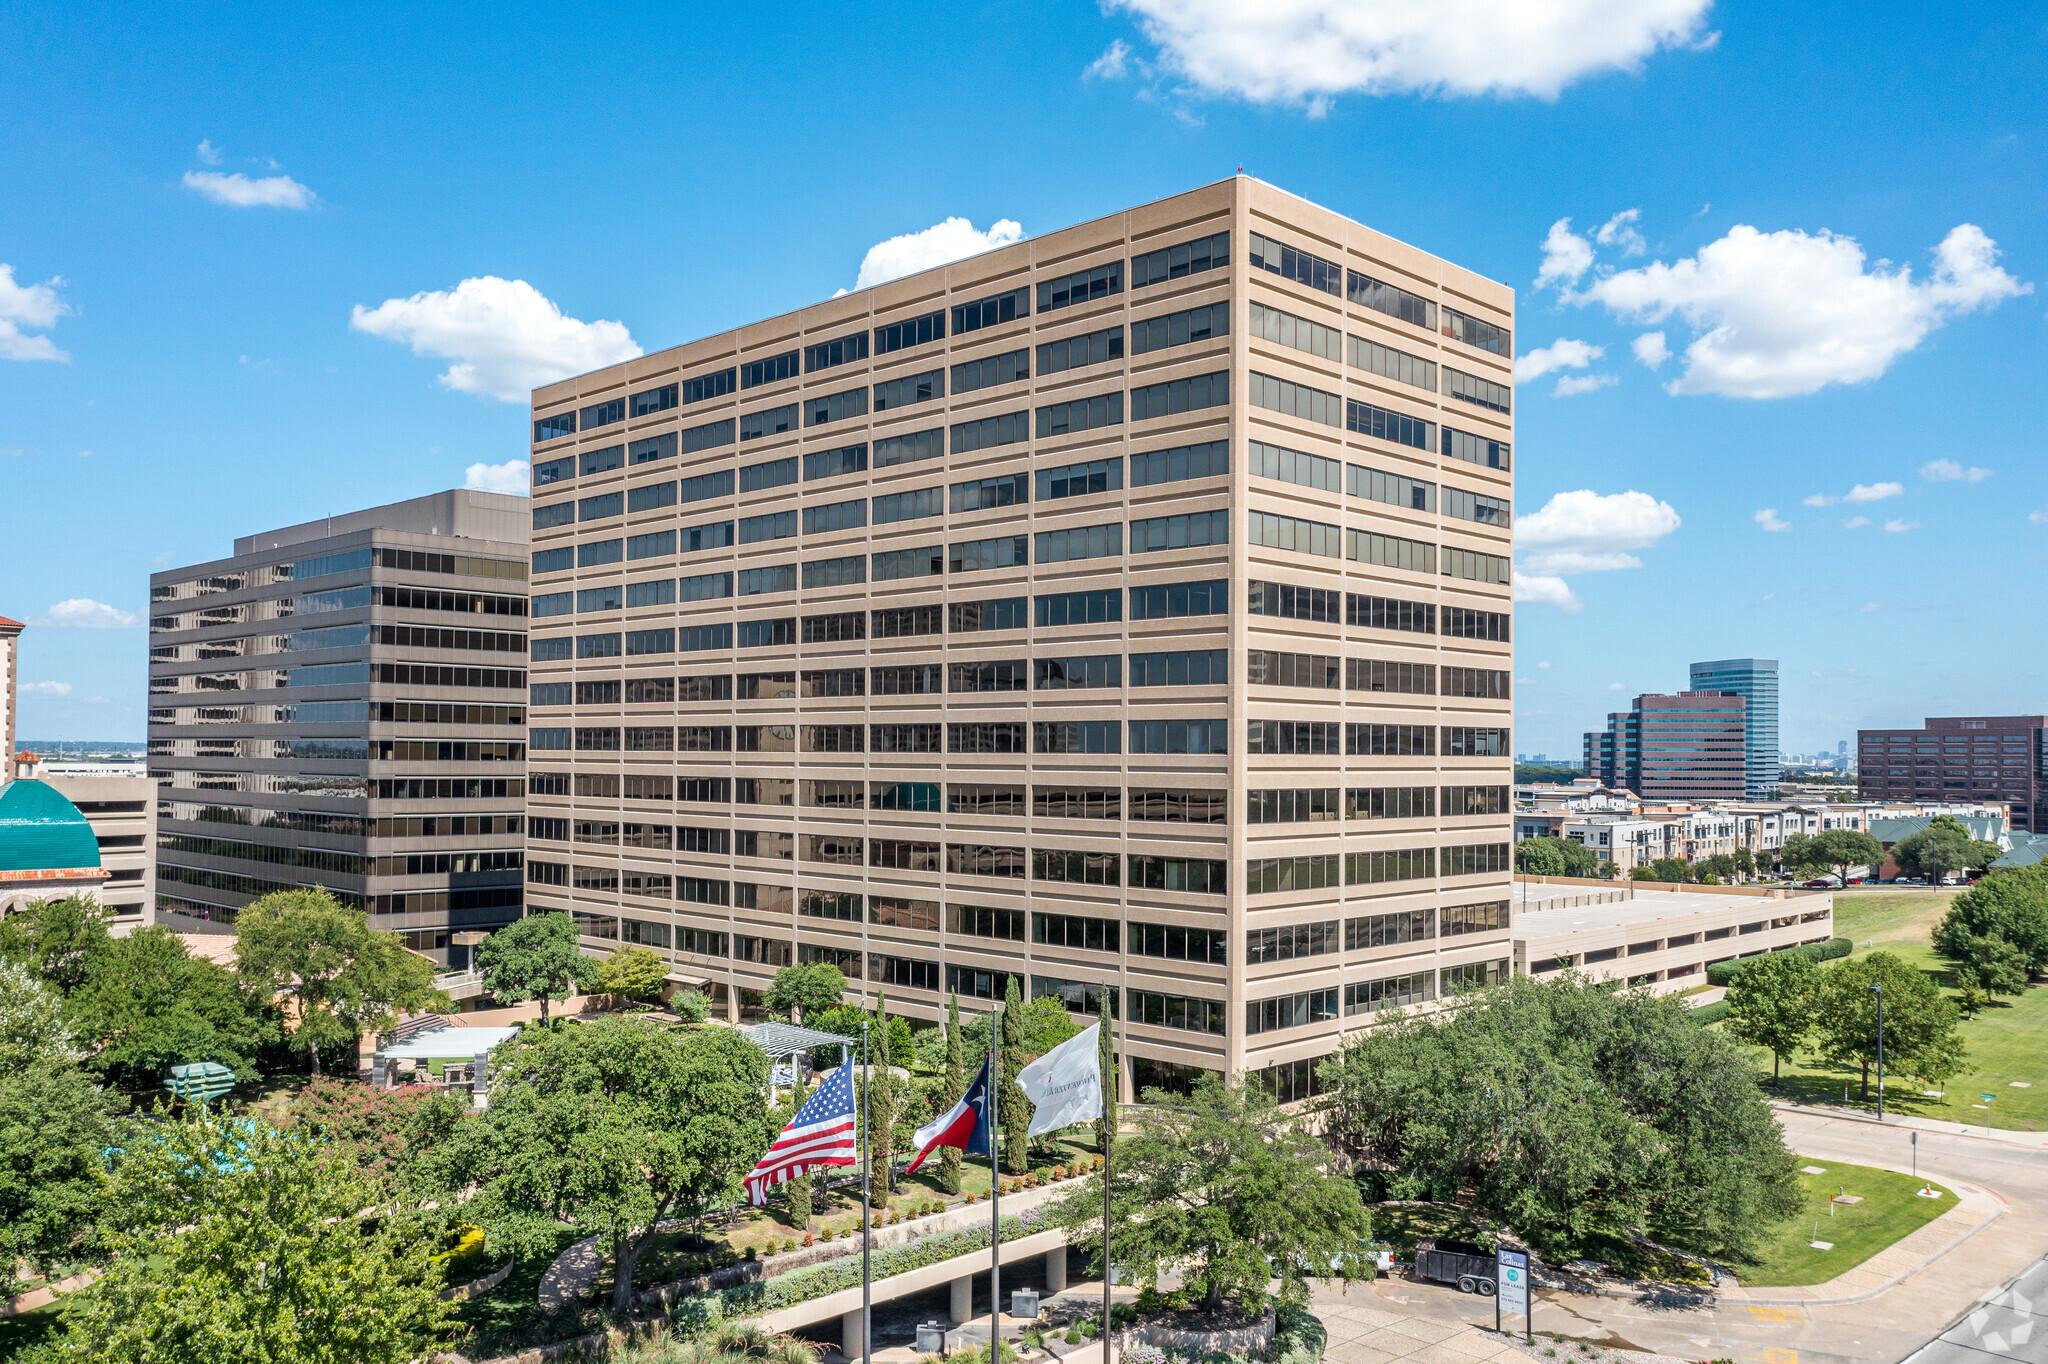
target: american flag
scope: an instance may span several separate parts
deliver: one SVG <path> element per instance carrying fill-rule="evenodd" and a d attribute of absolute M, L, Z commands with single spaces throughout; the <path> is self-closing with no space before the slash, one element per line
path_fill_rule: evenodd
<path fill-rule="evenodd" d="M 821 1166 L 856 1164 L 856 1126 L 851 1065 L 841 1064 L 801 1108 L 746 1179 L 752 1204 L 763 1205 L 771 1187 Z"/>

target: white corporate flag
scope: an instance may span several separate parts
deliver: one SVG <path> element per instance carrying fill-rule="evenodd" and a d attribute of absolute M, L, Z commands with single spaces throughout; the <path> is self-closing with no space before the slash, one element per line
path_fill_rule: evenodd
<path fill-rule="evenodd" d="M 1099 1022 L 1038 1058 L 1018 1073 L 1018 1083 L 1035 1106 L 1028 1133 L 1033 1137 L 1082 1122 L 1100 1119 L 1103 1111 L 1098 1055 L 1100 1026 Z"/>

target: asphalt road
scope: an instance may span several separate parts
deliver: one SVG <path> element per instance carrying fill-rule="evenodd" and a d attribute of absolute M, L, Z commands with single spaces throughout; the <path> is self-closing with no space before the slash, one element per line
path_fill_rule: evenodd
<path fill-rule="evenodd" d="M 2025 1361 L 2029 1364 L 2048 1364 L 2048 1325 L 2041 1308 L 2048 1305 L 2048 1260 L 2039 1261 L 1997 1293 L 1974 1308 L 1945 1333 L 1912 1356 L 1908 1364 L 1982 1364 L 1990 1360 Z"/>
<path fill-rule="evenodd" d="M 1655 1351 L 1687 1359 L 1731 1358 L 1745 1364 L 1894 1364 L 1926 1348 L 1957 1353 L 1923 1353 L 1915 1364 L 1951 1364 L 2009 1358 L 2048 1364 L 2048 1324 L 2037 1334 L 2029 1325 L 2036 1300 L 2048 1304 L 2048 1271 L 2041 1262 L 2048 1249 L 2048 1152 L 1966 1135 L 1920 1132 L 1917 1170 L 1949 1185 L 1966 1184 L 2003 1196 L 2010 1210 L 1960 1247 L 1870 1301 L 1840 1306 L 1764 1307 L 1729 1300 L 1701 1309 L 1539 1291 L 1534 1327 L 1615 1348 Z M 1909 1131 L 1893 1126 L 1795 1111 L 1779 1114 L 1793 1151 L 1825 1160 L 1910 1170 L 1914 1160 Z M 1352 1300 L 1410 1315 L 1493 1325 L 1492 1303 L 1401 1277 L 1351 1288 Z"/>

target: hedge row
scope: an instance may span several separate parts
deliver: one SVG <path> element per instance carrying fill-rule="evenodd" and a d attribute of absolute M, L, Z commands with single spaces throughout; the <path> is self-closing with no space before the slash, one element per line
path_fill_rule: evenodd
<path fill-rule="evenodd" d="M 1816 963 L 1849 955 L 1853 947 L 1853 940 L 1836 936 L 1825 943 L 1807 944 L 1776 950 L 1780 953 L 1789 953 L 1803 956 Z M 1773 952 L 1751 957 L 1739 958 L 1715 963 L 1707 967 L 1707 982 L 1714 986 L 1728 986 L 1754 962 Z"/>
<path fill-rule="evenodd" d="M 700 1309 L 716 1304 L 712 1316 L 752 1317 L 787 1308 L 860 1284 L 861 1256 L 850 1255 L 818 1265 L 794 1270 L 767 1279 L 701 1295 L 696 1301 Z M 870 1252 L 873 1278 L 877 1281 L 990 1247 L 990 1228 L 986 1224 L 922 1237 L 899 1246 L 876 1248 Z M 1021 1217 L 1002 1217 L 1002 1239 L 1007 1242 L 1033 1233 L 1037 1220 L 1035 1208 Z"/>
<path fill-rule="evenodd" d="M 1701 1026 L 1706 1026 L 1726 1018 L 1731 1010 L 1729 1004 L 1724 1000 L 1692 1009 L 1689 1016 Z"/>

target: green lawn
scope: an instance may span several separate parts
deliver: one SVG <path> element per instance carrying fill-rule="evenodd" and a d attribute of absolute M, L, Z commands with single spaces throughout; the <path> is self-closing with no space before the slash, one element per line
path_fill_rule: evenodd
<path fill-rule="evenodd" d="M 15 1316 L 0 1317 L 0 1361 L 11 1359 L 18 1353 L 47 1340 L 55 1339 L 62 1325 L 57 1303 Z"/>
<path fill-rule="evenodd" d="M 1742 1284 L 1754 1287 L 1802 1286 L 1825 1282 L 1865 1261 L 1955 1205 L 1954 1193 L 1937 1184 L 1944 1196 L 1934 1200 L 1917 1196 L 1922 1183 L 1902 1173 L 1801 1158 L 1802 1164 L 1822 1167 L 1825 1174 L 1799 1176 L 1806 1195 L 1806 1207 L 1798 1216 L 1771 1229 L 1753 1262 L 1737 1270 Z M 1862 1199 L 1856 1204 L 1830 1204 L 1838 1191 Z M 1815 1250 L 1810 1243 L 1815 1240 L 1832 1243 L 1832 1250 Z"/>
<path fill-rule="evenodd" d="M 2048 986 L 2036 985 L 2018 996 L 2002 996 L 1961 1027 L 1972 1070 L 1949 1081 L 1945 1098 L 1930 1098 L 1905 1076 L 1887 1077 L 1886 1111 L 1981 1125 L 1985 1118 L 1980 1091 L 1999 1095 L 1991 1105 L 1993 1126 L 2031 1130 L 2048 1129 Z M 1928 971 L 1943 986 L 1953 988 L 1952 978 L 1928 944 L 1931 931 L 1955 893 L 1849 893 L 1836 896 L 1836 934 L 1853 939 L 1855 956 L 1886 950 Z M 1843 1103 L 1845 1083 L 1850 1107 L 1875 1110 L 1875 1077 L 1873 1073 L 1871 1103 L 1858 1099 L 1859 1069 L 1829 1066 L 1804 1056 L 1784 1066 L 1781 1093 L 1805 1102 Z M 1768 1075 L 1772 1058 L 1758 1051 L 1759 1070 Z"/>

